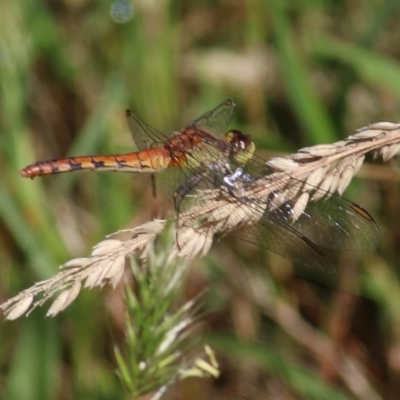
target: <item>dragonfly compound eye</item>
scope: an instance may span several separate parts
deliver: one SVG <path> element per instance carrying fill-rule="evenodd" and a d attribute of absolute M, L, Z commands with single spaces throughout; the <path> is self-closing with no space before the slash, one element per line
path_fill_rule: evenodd
<path fill-rule="evenodd" d="M 241 165 L 245 165 L 250 158 L 252 157 L 255 150 L 255 145 L 250 135 L 248 135 L 238 130 L 230 130 L 225 136 L 225 140 L 229 143 L 231 147 L 230 152 L 231 160 L 235 163 Z"/>

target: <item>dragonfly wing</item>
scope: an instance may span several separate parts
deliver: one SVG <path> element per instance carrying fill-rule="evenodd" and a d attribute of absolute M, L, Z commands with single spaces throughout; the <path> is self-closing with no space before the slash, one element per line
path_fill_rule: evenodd
<path fill-rule="evenodd" d="M 239 228 L 229 232 L 222 232 L 224 235 L 228 233 L 240 239 L 265 248 L 276 253 L 306 266 L 329 272 L 334 271 L 334 265 L 328 251 L 314 242 L 295 228 L 295 226 L 279 218 L 272 217 L 265 212 L 265 204 L 260 203 L 250 202 L 245 198 L 236 197 L 228 201 L 224 202 L 223 206 L 219 205 L 220 209 L 221 215 L 211 213 L 203 216 L 199 215 L 200 220 L 196 221 L 201 225 L 208 224 L 219 226 L 224 226 L 224 219 L 244 221 Z M 212 173 L 204 177 L 194 193 L 191 206 L 214 201 L 219 201 L 219 196 L 215 192 L 215 186 L 221 187 L 221 180 Z M 214 196 L 207 197 L 208 189 L 213 189 Z M 187 221 L 188 224 L 193 224 L 196 219 L 195 213 L 192 219 Z M 226 196 L 226 190 L 221 189 L 225 193 L 222 195 Z"/>
<path fill-rule="evenodd" d="M 368 212 L 351 202 L 313 186 L 289 176 L 284 177 L 273 174 L 258 178 L 253 178 L 247 174 L 239 175 L 235 178 L 231 178 L 232 186 L 228 191 L 234 200 L 226 202 L 221 210 L 221 218 L 214 215 L 206 218 L 213 218 L 216 223 L 227 216 L 233 220 L 241 221 L 242 228 L 230 233 L 244 240 L 266 248 L 276 253 L 305 265 L 327 271 L 334 271 L 333 258 L 334 254 L 333 249 L 355 250 L 372 249 L 377 243 L 379 231 L 373 219 Z M 224 186 L 223 172 L 220 172 L 219 179 L 207 177 L 210 188 Z M 272 192 L 267 190 L 261 195 L 262 191 L 253 189 L 262 189 L 272 187 L 278 188 Z M 320 200 L 316 201 L 311 201 L 313 195 Z M 204 201 L 208 201 L 207 196 L 203 196 Z M 202 196 L 200 191 L 195 196 Z"/>
<path fill-rule="evenodd" d="M 372 249 L 377 243 L 379 231 L 372 217 L 362 208 L 340 197 L 334 195 L 324 200 L 310 201 L 299 206 L 297 202 L 308 201 L 299 197 L 283 203 L 279 208 L 270 208 L 272 197 L 262 201 L 263 205 L 252 200 L 246 199 L 240 200 L 251 209 L 264 210 L 261 219 L 249 221 L 249 226 L 242 232 L 238 231 L 235 235 L 241 238 L 308 266 L 317 267 L 326 271 L 331 271 L 333 266 L 331 260 L 333 253 L 332 249 L 355 250 Z M 303 210 L 297 219 L 293 222 L 293 216 L 299 208 Z M 279 193 L 274 193 L 275 197 L 279 197 Z"/>
<path fill-rule="evenodd" d="M 195 120 L 186 127 L 199 127 L 212 134 L 219 137 L 226 131 L 231 121 L 233 112 L 235 105 L 230 98 L 222 103 L 212 110 L 205 113 Z"/>
<path fill-rule="evenodd" d="M 296 230 L 307 237 L 315 243 L 327 248 L 349 250 L 364 250 L 373 249 L 378 242 L 379 230 L 372 216 L 365 210 L 359 206 L 347 200 L 333 194 L 330 198 L 313 201 L 309 201 L 301 215 L 293 224 Z M 292 201 L 284 204 L 280 214 L 276 218 L 289 220 L 295 203 Z"/>
<path fill-rule="evenodd" d="M 175 167 L 171 167 L 158 173 L 156 178 L 160 185 L 165 196 L 174 204 L 175 193 L 179 187 L 189 180 L 193 175 L 191 171 L 187 168 Z"/>
<path fill-rule="evenodd" d="M 129 110 L 127 110 L 126 113 L 127 118 L 130 132 L 135 143 L 141 151 L 162 144 L 167 138 L 167 136 L 153 128 L 144 123 L 142 120 Z"/>
<path fill-rule="evenodd" d="M 334 270 L 334 266 L 330 257 L 323 247 L 315 243 L 290 223 L 282 210 L 278 217 L 263 213 L 266 207 L 265 203 L 252 203 L 244 198 L 238 198 L 234 201 L 225 203 L 229 210 L 224 209 L 224 215 L 237 216 L 242 219 L 243 210 L 255 208 L 256 212 L 249 212 L 246 227 L 229 233 L 241 239 L 266 248 L 276 253 L 308 266 L 330 272 Z M 197 168 L 170 168 L 161 174 L 168 174 L 168 179 L 163 179 L 162 187 L 167 197 L 174 200 L 175 206 L 177 199 L 179 203 L 177 211 L 181 212 L 187 209 L 193 209 L 201 204 L 216 200 L 215 190 L 219 188 L 226 193 L 223 181 L 223 173 L 217 173 L 211 169 L 202 167 Z M 218 216 L 214 216 L 215 222 L 220 222 Z M 262 215 L 261 219 L 254 217 Z M 193 220 L 185 222 L 192 224 Z"/>
<path fill-rule="evenodd" d="M 322 247 L 315 243 L 292 226 L 277 223 L 270 218 L 264 218 L 259 221 L 253 221 L 246 227 L 230 233 L 238 238 L 269 250 L 284 257 L 309 267 L 314 268 L 328 272 L 332 272 L 335 270 L 333 262 L 328 252 Z"/>
<path fill-rule="evenodd" d="M 244 240 L 266 248 L 276 253 L 305 265 L 328 271 L 334 270 L 332 262 L 333 249 L 354 250 L 373 249 L 377 243 L 379 231 L 372 217 L 362 208 L 348 201 L 337 196 L 333 196 L 328 199 L 315 202 L 309 202 L 300 216 L 296 221 L 292 221 L 294 206 L 293 202 L 284 203 L 281 207 L 271 211 L 265 211 L 260 219 L 249 221 L 249 225 L 242 231 L 234 232 L 234 235 Z M 246 204 L 246 207 L 259 208 L 259 204 Z"/>
<path fill-rule="evenodd" d="M 288 174 L 284 177 L 276 178 L 276 173 L 260 158 L 254 156 L 246 165 L 246 171 L 250 171 L 250 175 L 256 178 L 256 185 L 264 185 L 271 188 L 276 187 L 280 189 L 271 192 L 263 201 L 257 198 L 258 206 L 264 203 L 263 208 L 269 210 L 266 214 L 266 218 L 272 219 L 280 224 L 293 226 L 298 232 L 320 246 L 329 248 L 361 250 L 374 248 L 378 240 L 379 230 L 372 216 L 361 207 L 337 195 L 331 193 L 292 177 Z M 292 216 L 299 212 L 299 217 L 294 221 Z M 281 205 L 279 208 L 271 206 L 274 202 Z M 285 184 L 278 183 L 285 178 Z"/>

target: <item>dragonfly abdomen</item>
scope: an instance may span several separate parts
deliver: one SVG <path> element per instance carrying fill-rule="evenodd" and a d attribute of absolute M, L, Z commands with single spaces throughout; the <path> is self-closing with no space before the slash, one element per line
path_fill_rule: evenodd
<path fill-rule="evenodd" d="M 145 173 L 154 173 L 168 167 L 171 160 L 169 153 L 164 148 L 155 148 L 143 151 L 117 155 L 72 157 L 39 162 L 25 167 L 20 173 L 23 177 L 27 177 L 32 179 L 39 176 L 68 172 L 85 171 L 89 170 L 102 171 L 134 172 Z"/>

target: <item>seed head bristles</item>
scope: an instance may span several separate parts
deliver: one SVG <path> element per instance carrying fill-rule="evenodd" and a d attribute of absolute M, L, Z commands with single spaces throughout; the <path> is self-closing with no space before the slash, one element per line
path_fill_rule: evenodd
<path fill-rule="evenodd" d="M 190 260 L 197 256 L 206 254 L 210 248 L 215 234 L 224 234 L 256 224 L 264 214 L 278 209 L 287 202 L 291 203 L 290 220 L 295 223 L 309 203 L 329 198 L 336 192 L 341 195 L 362 164 L 367 153 L 386 162 L 400 152 L 400 124 L 381 122 L 360 129 L 346 139 L 332 144 L 325 144 L 304 148 L 289 156 L 273 158 L 265 162 L 255 157 L 249 163 L 264 168 L 265 173 L 256 177 L 250 185 L 243 185 L 239 182 L 232 195 L 225 186 L 191 194 L 194 198 L 201 196 L 202 201 L 188 211 L 182 212 L 174 229 L 178 229 L 178 241 L 170 252 L 170 258 L 179 256 Z M 95 246 L 91 255 L 86 258 L 78 258 L 70 261 L 61 266 L 61 272 L 54 277 L 36 284 L 0 305 L 9 320 L 28 314 L 58 293 L 58 297 L 52 304 L 47 315 L 54 316 L 67 307 L 78 295 L 82 287 L 91 288 L 110 284 L 115 287 L 123 275 L 126 258 L 132 254 L 144 258 L 148 257 L 149 245 L 162 230 L 166 221 L 162 220 L 156 220 L 123 232 L 129 233 L 129 238 L 122 240 L 115 238 L 117 232 Z M 283 254 L 284 248 L 271 246 L 271 250 Z"/>
<path fill-rule="evenodd" d="M 55 276 L 47 280 L 39 282 L 0 305 L 5 314 L 7 319 L 12 320 L 17 318 L 24 314 L 29 315 L 36 307 L 41 306 L 47 301 L 58 293 L 58 295 L 48 310 L 47 315 L 53 317 L 66 308 L 78 295 L 82 287 L 87 288 L 102 287 L 109 284 L 115 287 L 123 275 L 125 268 L 125 259 L 131 255 L 135 255 L 141 258 L 147 259 L 151 250 L 150 243 L 161 233 L 167 221 L 161 220 L 154 220 L 133 229 L 126 230 L 109 235 L 107 239 L 94 246 L 92 253 L 88 258 L 77 258 L 69 261 L 61 266 L 62 271 Z M 180 235 L 180 250 L 175 245 L 169 255 L 170 260 L 180 256 L 191 259 L 197 255 L 206 254 L 212 243 L 211 237 L 199 234 L 195 235 L 188 229 Z M 126 241 L 112 238 L 122 232 L 130 235 Z M 34 302 L 35 297 L 41 295 L 39 299 Z"/>

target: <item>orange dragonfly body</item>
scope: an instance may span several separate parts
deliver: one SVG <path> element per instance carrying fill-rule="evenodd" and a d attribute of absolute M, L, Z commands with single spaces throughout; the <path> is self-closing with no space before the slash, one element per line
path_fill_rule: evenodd
<path fill-rule="evenodd" d="M 169 165 L 172 160 L 169 153 L 164 148 L 157 148 L 136 152 L 116 155 L 94 156 L 71 157 L 39 162 L 28 166 L 20 172 L 23 177 L 33 178 L 39 176 L 68 172 L 88 170 L 112 170 L 124 172 L 142 172 L 155 173 Z"/>
<path fill-rule="evenodd" d="M 180 133 L 168 137 L 148 126 L 129 110 L 126 111 L 127 118 L 132 136 L 141 151 L 115 155 L 71 157 L 38 162 L 26 167 L 20 172 L 23 177 L 34 178 L 38 176 L 69 172 L 89 170 L 149 173 L 153 174 L 170 167 L 175 167 L 197 169 L 217 159 L 225 158 L 234 161 L 236 154 L 255 148 L 249 136 L 237 131 L 234 139 L 231 134 L 222 138 L 216 137 L 229 125 L 234 105 L 233 100 L 227 100 L 211 111 L 205 114 L 190 124 Z"/>

